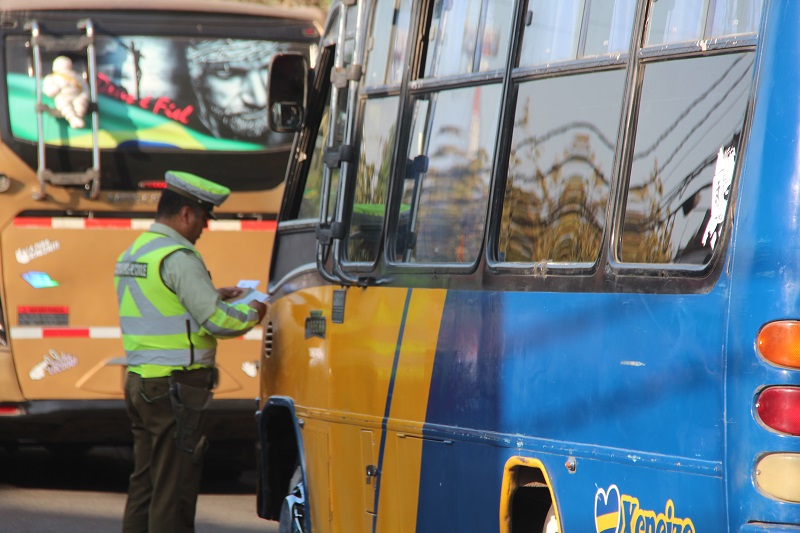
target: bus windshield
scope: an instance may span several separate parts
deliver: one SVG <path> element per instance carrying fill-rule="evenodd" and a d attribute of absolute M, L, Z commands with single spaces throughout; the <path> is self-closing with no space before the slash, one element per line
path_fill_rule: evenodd
<path fill-rule="evenodd" d="M 282 172 L 270 173 L 278 179 L 264 179 L 263 168 L 283 168 L 293 135 L 269 131 L 266 110 L 267 77 L 271 60 L 276 53 L 297 53 L 313 60 L 316 30 L 305 21 L 288 19 L 280 26 L 277 18 L 265 26 L 254 20 L 238 23 L 214 13 L 162 14 L 162 22 L 154 27 L 135 23 L 148 17 L 140 11 L 126 18 L 118 12 L 86 12 L 68 22 L 42 11 L 18 22 L 3 40 L 4 81 L 7 88 L 8 113 L 0 123 L 3 140 L 30 166 L 39 166 L 57 174 L 79 172 L 91 166 L 97 168 L 101 190 L 137 191 L 142 181 L 159 180 L 177 159 L 197 172 L 210 173 L 234 190 L 270 190 L 282 181 Z M 66 60 L 79 80 L 71 82 L 84 98 L 77 121 L 62 118 L 60 96 L 52 88 L 65 80 L 62 65 Z M 241 172 L 225 176 L 233 157 L 242 158 Z"/>
<path fill-rule="evenodd" d="M 98 104 L 103 114 L 100 139 L 100 148 L 146 149 L 150 147 L 219 151 L 254 151 L 290 143 L 291 135 L 272 133 L 267 129 L 265 91 L 269 62 L 275 52 L 302 51 L 301 44 L 249 39 L 168 37 L 133 35 L 104 36 L 97 38 L 97 60 Z M 35 80 L 32 74 L 31 55 L 26 51 L 28 38 L 18 36 L 9 38 L 5 48 L 10 106 L 23 112 L 11 114 L 11 132 L 16 139 L 33 142 L 37 141 L 35 109 Z M 55 117 L 47 116 L 44 126 L 46 144 L 90 148 L 92 140 L 87 128 L 68 128 Z M 49 51 L 42 56 L 45 71 L 49 71 L 59 53 Z M 74 70 L 86 71 L 85 60 L 73 61 Z"/>

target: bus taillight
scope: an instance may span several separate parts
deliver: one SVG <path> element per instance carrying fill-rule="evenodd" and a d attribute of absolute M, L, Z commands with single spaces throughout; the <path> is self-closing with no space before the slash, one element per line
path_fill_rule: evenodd
<path fill-rule="evenodd" d="M 778 365 L 795 368 L 800 368 L 800 321 L 792 320 L 782 320 L 766 324 L 759 333 L 757 340 L 759 352 L 767 361 Z"/>
<path fill-rule="evenodd" d="M 779 500 L 791 502 L 800 503 L 800 454 L 792 453 L 773 453 L 762 456 L 758 461 L 755 468 L 755 480 L 759 488 L 768 495 Z"/>
<path fill-rule="evenodd" d="M 777 386 L 766 388 L 759 396 L 756 403 L 756 409 L 759 417 L 764 424 L 771 429 L 792 435 L 800 436 L 800 387 Z"/>
<path fill-rule="evenodd" d="M 166 188 L 166 181 L 162 180 L 146 180 L 144 181 L 139 181 L 137 185 L 139 189 L 153 189 L 158 190 Z"/>
<path fill-rule="evenodd" d="M 0 405 L 0 416 L 18 416 L 24 414 L 24 410 L 20 407 L 15 405 Z"/>

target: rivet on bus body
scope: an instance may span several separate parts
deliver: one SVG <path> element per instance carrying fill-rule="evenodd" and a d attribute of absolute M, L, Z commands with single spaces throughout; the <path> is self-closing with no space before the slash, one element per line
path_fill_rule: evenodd
<path fill-rule="evenodd" d="M 565 464 L 566 469 L 571 473 L 573 473 L 576 471 L 577 465 L 576 459 L 572 457 L 569 457 Z"/>
<path fill-rule="evenodd" d="M 757 336 L 757 344 L 759 353 L 769 362 L 781 366 L 793 368 L 800 368 L 800 321 L 794 320 L 780 320 L 763 325 Z"/>

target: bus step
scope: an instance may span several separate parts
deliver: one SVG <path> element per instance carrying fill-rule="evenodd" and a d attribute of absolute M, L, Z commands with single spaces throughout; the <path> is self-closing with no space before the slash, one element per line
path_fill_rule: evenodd
<path fill-rule="evenodd" d="M 91 168 L 81 172 L 54 172 L 46 168 L 40 172 L 40 179 L 45 182 L 55 185 L 62 186 L 76 186 L 85 185 L 93 182 L 99 178 L 99 170 Z"/>

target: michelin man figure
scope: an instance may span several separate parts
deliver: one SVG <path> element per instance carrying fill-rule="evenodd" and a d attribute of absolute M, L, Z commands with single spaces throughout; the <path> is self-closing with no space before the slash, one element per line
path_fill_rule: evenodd
<path fill-rule="evenodd" d="M 56 109 L 72 128 L 83 128 L 85 124 L 83 117 L 88 109 L 89 99 L 88 87 L 84 79 L 74 70 L 71 59 L 64 56 L 59 56 L 54 59 L 51 73 L 46 76 L 43 81 L 43 93 L 54 99 Z"/>

